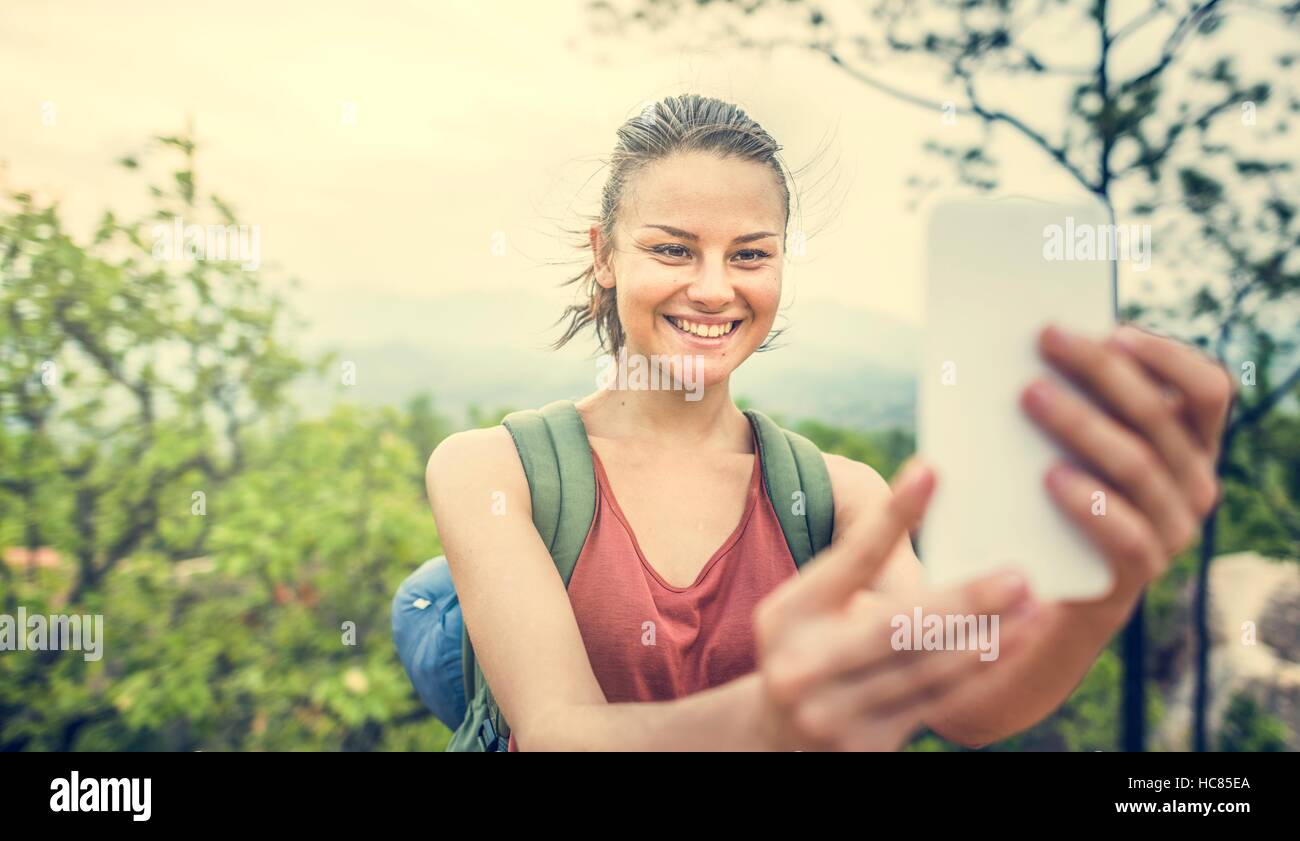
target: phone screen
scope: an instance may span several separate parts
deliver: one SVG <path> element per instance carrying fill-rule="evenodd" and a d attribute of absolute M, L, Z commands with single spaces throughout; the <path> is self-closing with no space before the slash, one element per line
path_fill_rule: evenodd
<path fill-rule="evenodd" d="M 926 314 L 918 398 L 918 452 L 937 468 L 938 484 L 920 533 L 918 552 L 932 584 L 952 586 L 1008 566 L 1024 571 L 1037 597 L 1052 599 L 1086 599 L 1104 596 L 1110 586 L 1110 572 L 1103 558 L 1051 500 L 1043 483 L 1044 473 L 1063 452 L 1021 411 L 1020 392 L 1037 375 L 1071 387 L 1037 354 L 1037 332 L 1050 322 L 1100 339 L 1115 323 L 1110 256 L 1142 246 L 1113 231 L 1099 208 L 1017 199 L 953 201 L 934 209 L 926 242 Z M 1094 495 L 1094 514 L 1105 517 L 1105 497 Z"/>

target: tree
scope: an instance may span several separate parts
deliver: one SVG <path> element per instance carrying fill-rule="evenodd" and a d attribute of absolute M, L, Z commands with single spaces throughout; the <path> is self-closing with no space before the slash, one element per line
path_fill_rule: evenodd
<path fill-rule="evenodd" d="M 305 367 L 280 342 L 284 319 L 281 301 L 235 263 L 156 259 L 147 229 L 200 222 L 213 209 L 223 225 L 235 225 L 233 213 L 217 195 L 201 198 L 195 178 L 193 141 L 185 137 L 157 137 L 157 146 L 181 157 L 166 187 L 150 186 L 156 210 L 148 217 L 126 223 L 105 211 L 89 244 L 82 245 L 63 227 L 57 207 L 18 191 L 6 196 L 10 209 L 0 220 L 0 474 L 8 531 L 21 522 L 20 533 L 2 536 L 30 551 L 54 545 L 74 562 L 73 579 L 58 600 L 75 608 L 92 599 L 117 564 L 138 551 L 151 550 L 176 558 L 186 557 L 205 541 L 208 519 L 191 515 L 243 464 L 243 429 L 281 404 L 285 385 Z M 15 591 L 8 566 L 0 565 L 6 608 L 14 607 Z M 140 167 L 136 158 L 121 161 L 129 170 Z M 53 652 L 43 652 L 42 662 L 52 662 Z"/>
<path fill-rule="evenodd" d="M 235 262 L 178 259 L 156 245 L 175 222 L 237 226 L 234 212 L 217 196 L 201 198 L 189 138 L 163 137 L 158 146 L 181 161 L 165 187 L 151 187 L 155 211 L 129 223 L 107 211 L 88 242 L 65 230 L 58 207 L 24 193 L 11 194 L 0 217 L 0 546 L 49 547 L 71 563 L 16 572 L 0 560 L 0 600 L 6 612 L 100 614 L 103 618 L 102 657 L 90 661 L 75 651 L 40 651 L 0 656 L 0 749 L 86 750 L 438 749 L 448 736 L 417 700 L 389 639 L 390 599 L 415 560 L 438 553 L 434 525 L 422 500 L 423 459 L 447 426 L 426 400 L 413 403 L 410 414 L 342 408 L 321 420 L 297 420 L 287 404 L 288 384 L 311 367 L 287 347 L 287 308 L 259 275 Z"/>
<path fill-rule="evenodd" d="M 146 228 L 171 230 L 175 219 L 201 224 L 204 211 L 215 210 L 222 225 L 236 225 L 233 213 L 217 195 L 202 200 L 194 177 L 194 142 L 183 137 L 162 137 L 158 144 L 181 155 L 168 187 L 151 186 L 157 209 L 148 218 L 126 223 L 105 211 L 91 242 L 83 247 L 63 228 L 56 205 L 42 205 L 29 193 L 11 193 L 13 208 L 0 225 L 0 309 L 5 315 L 0 327 L 0 456 L 0 488 L 25 516 L 21 544 L 33 549 L 53 543 L 67 547 L 76 564 L 76 577 L 66 600 L 74 605 L 96 588 L 120 560 L 145 547 L 185 556 L 203 541 L 207 521 L 198 515 L 166 538 L 159 526 L 170 513 L 190 511 L 243 464 L 242 430 L 282 405 L 285 386 L 306 366 L 283 346 L 284 312 L 281 300 L 235 262 L 156 260 Z M 137 169 L 138 160 L 126 158 L 123 165 Z"/>
<path fill-rule="evenodd" d="M 1178 334 L 1206 346 L 1226 362 L 1248 343 L 1254 364 L 1270 369 L 1259 390 L 1237 402 L 1225 434 L 1221 477 L 1228 469 L 1227 455 L 1240 431 L 1257 426 L 1297 388 L 1300 369 L 1287 337 L 1294 332 L 1294 319 L 1277 324 L 1260 317 L 1260 307 L 1295 308 L 1297 295 L 1294 144 L 1287 145 L 1288 115 L 1300 110 L 1294 89 L 1278 90 L 1277 69 L 1285 80 L 1298 54 L 1284 50 L 1252 81 L 1238 68 L 1245 49 L 1218 58 L 1208 70 L 1189 70 L 1182 65 L 1190 41 L 1213 39 L 1241 19 L 1258 14 L 1294 32 L 1300 3 L 1154 0 L 1123 19 L 1107 0 L 1082 3 L 1000 0 L 878 0 L 862 3 L 697 1 L 697 14 L 688 14 L 683 3 L 648 0 L 626 4 L 595 0 L 591 11 L 607 33 L 626 32 L 631 25 L 661 30 L 674 25 L 749 49 L 791 48 L 811 51 L 868 88 L 944 116 L 948 124 L 971 119 L 981 131 L 975 142 L 931 141 L 925 147 L 950 162 L 960 182 L 979 191 L 997 186 L 997 161 L 991 150 L 999 132 L 1016 136 L 1050 161 L 1104 207 L 1113 225 L 1120 213 L 1164 218 L 1172 253 L 1188 255 L 1197 289 L 1181 306 L 1150 309 L 1138 296 L 1120 296 L 1118 265 L 1111 264 L 1117 303 L 1128 318 L 1164 316 Z M 1145 743 L 1145 636 L 1141 603 L 1125 633 L 1125 746 L 1140 750 Z M 1204 750 L 1208 637 L 1205 612 L 1208 563 L 1214 555 L 1216 512 L 1204 524 L 1196 617 L 1200 649 L 1195 744 Z M 1094 44 L 1083 63 L 1058 64 L 1056 45 L 1029 30 L 1047 17 Z M 900 64 L 930 72 L 935 95 L 887 77 L 882 72 Z M 1198 331 L 1189 314 L 1217 317 L 1213 342 Z M 1224 130 L 1248 115 L 1250 126 L 1268 126 L 1248 135 Z M 1203 171 L 1211 163 L 1231 164 L 1216 178 Z M 1260 152 L 1247 148 L 1266 137 L 1273 143 Z M 1204 257 L 1207 251 L 1226 258 L 1226 267 Z M 1269 185 L 1263 198 L 1251 188 L 1257 181 Z M 1188 218 L 1203 222 L 1188 237 Z"/>

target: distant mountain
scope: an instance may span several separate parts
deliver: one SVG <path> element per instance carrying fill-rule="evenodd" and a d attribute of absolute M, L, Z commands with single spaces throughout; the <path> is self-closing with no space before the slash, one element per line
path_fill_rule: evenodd
<path fill-rule="evenodd" d="M 593 391 L 598 370 L 588 336 L 559 352 L 545 347 L 559 332 L 551 326 L 565 302 L 541 294 L 470 292 L 424 299 L 373 298 L 348 302 L 344 310 L 307 311 L 316 338 L 346 337 L 320 346 L 336 351 L 338 359 L 329 381 L 304 384 L 297 395 L 309 411 L 320 412 L 340 398 L 378 405 L 400 404 L 421 391 L 431 392 L 440 411 L 460 417 L 470 404 L 492 409 L 534 407 L 561 397 L 576 398 Z M 915 400 L 914 365 L 918 355 L 918 329 L 883 315 L 830 302 L 808 301 L 789 307 L 777 324 L 789 327 L 775 349 L 754 355 L 735 375 L 732 394 L 769 413 L 868 429 L 912 425 Z M 354 385 L 342 385 L 343 363 L 353 364 Z"/>
<path fill-rule="evenodd" d="M 752 356 L 733 376 L 733 394 L 750 398 L 763 411 L 792 418 L 814 418 L 838 425 L 869 429 L 900 426 L 910 428 L 914 425 L 915 375 L 920 337 L 918 328 L 882 314 L 825 301 L 809 301 L 790 308 L 777 324 L 789 328 L 777 339 L 775 348 Z"/>

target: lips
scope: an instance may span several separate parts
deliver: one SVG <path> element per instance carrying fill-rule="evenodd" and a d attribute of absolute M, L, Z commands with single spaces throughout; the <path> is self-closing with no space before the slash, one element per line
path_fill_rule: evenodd
<path fill-rule="evenodd" d="M 696 320 L 682 317 L 665 315 L 664 319 L 675 333 L 687 344 L 702 347 L 718 347 L 730 342 L 743 323 L 743 319 L 727 320 L 712 319 L 706 320 Z"/>

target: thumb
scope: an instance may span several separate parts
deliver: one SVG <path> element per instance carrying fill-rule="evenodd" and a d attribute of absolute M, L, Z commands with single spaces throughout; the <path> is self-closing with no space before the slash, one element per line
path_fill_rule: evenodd
<path fill-rule="evenodd" d="M 899 472 L 891 486 L 892 494 L 887 504 L 867 518 L 857 521 L 842 538 L 810 562 L 790 586 L 782 605 L 784 614 L 806 616 L 840 608 L 858 591 L 871 585 L 885 562 L 901 540 L 922 518 L 935 486 L 935 475 L 930 467 L 917 459 L 911 459 Z"/>

